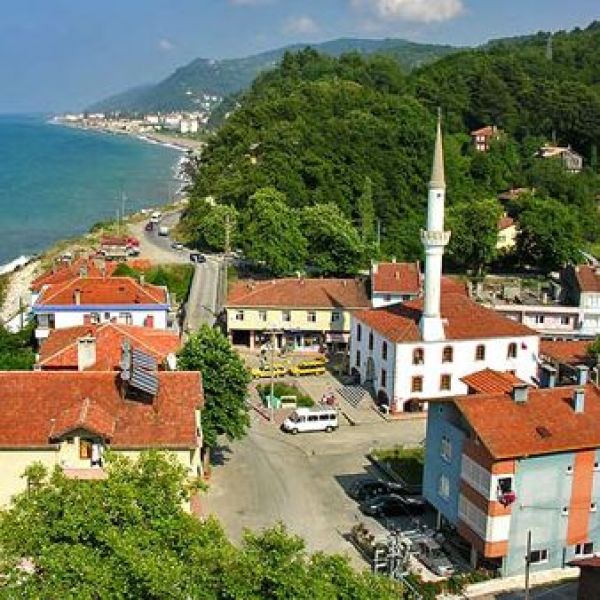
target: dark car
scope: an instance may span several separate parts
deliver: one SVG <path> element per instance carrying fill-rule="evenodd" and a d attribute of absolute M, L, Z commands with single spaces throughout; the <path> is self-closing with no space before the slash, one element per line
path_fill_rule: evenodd
<path fill-rule="evenodd" d="M 195 252 L 192 253 L 191 252 L 189 258 L 191 262 L 198 263 L 204 263 L 206 262 L 206 258 L 203 254 Z"/>
<path fill-rule="evenodd" d="M 422 498 L 413 496 L 403 496 L 396 493 L 394 494 L 388 494 L 365 501 L 360 505 L 360 510 L 364 513 L 371 516 L 396 516 L 420 513 L 425 509 L 425 503 Z"/>
<path fill-rule="evenodd" d="M 379 480 L 371 479 L 356 482 L 350 489 L 349 493 L 351 497 L 358 501 L 363 501 L 372 498 L 393 493 L 403 492 L 403 488 L 400 484 Z"/>
<path fill-rule="evenodd" d="M 147 224 L 146 222 L 145 229 L 147 231 L 153 231 L 154 227 L 154 223 L 152 222 L 148 222 Z"/>

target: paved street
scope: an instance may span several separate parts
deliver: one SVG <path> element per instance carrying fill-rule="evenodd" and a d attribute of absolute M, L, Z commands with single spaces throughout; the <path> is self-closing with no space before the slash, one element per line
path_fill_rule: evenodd
<path fill-rule="evenodd" d="M 174 250 L 170 246 L 172 240 L 167 236 L 158 236 L 158 225 L 151 231 L 146 231 L 145 226 L 148 220 L 129 224 L 129 232 L 140 240 L 140 258 L 148 259 L 155 263 L 163 264 L 176 263 L 189 263 L 189 250 L 178 251 Z M 178 211 L 164 215 L 159 226 L 165 226 L 170 229 L 176 225 L 180 219 L 181 213 Z"/>
<path fill-rule="evenodd" d="M 533 588 L 530 595 L 531 600 L 575 600 L 577 596 L 577 582 L 569 582 L 551 586 L 542 586 L 537 588 Z M 525 591 L 519 591 L 517 592 L 512 592 L 495 595 L 491 595 L 479 597 L 475 600 L 523 600 L 525 596 Z"/>
<path fill-rule="evenodd" d="M 252 427 L 246 439 L 225 446 L 215 459 L 223 464 L 214 467 L 209 491 L 204 500 L 204 514 L 214 514 L 220 519 L 228 534 L 235 541 L 240 540 L 244 528 L 261 529 L 282 520 L 290 530 L 305 538 L 309 551 L 346 552 L 357 566 L 365 566 L 355 549 L 344 537 L 359 519 L 374 524 L 360 513 L 355 502 L 344 492 L 357 478 L 376 472 L 364 456 L 373 447 L 392 446 L 399 443 L 418 444 L 424 437 L 424 421 L 393 423 L 382 422 L 352 427 L 344 424 L 333 434 L 320 433 L 302 434 L 295 437 L 284 434 L 252 412 Z"/>
<path fill-rule="evenodd" d="M 221 267 L 221 261 L 215 257 L 207 256 L 207 262 L 195 265 L 195 271 L 186 308 L 186 317 L 184 323 L 184 331 L 188 332 L 196 330 L 204 323 L 212 326 L 214 323 L 220 309 L 219 304 L 218 292 L 219 284 L 219 275 Z"/>

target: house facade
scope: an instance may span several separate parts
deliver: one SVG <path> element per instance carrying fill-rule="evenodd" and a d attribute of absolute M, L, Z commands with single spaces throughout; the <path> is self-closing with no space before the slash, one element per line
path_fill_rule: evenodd
<path fill-rule="evenodd" d="M 489 151 L 492 140 L 496 139 L 501 135 L 501 131 L 497 127 L 492 125 L 493 126 L 486 126 L 471 132 L 471 139 L 474 147 L 477 152 L 487 152 Z"/>
<path fill-rule="evenodd" d="M 156 388 L 149 394 L 125 383 L 118 372 L 0 372 L 0 465 L 3 481 L 0 491 L 0 505 L 6 505 L 13 495 L 25 490 L 28 482 L 22 476 L 26 467 L 37 461 L 51 470 L 59 465 L 68 477 L 80 479 L 99 479 L 104 477 L 103 454 L 106 449 L 135 459 L 142 451 L 154 448 L 171 452 L 193 477 L 201 473 L 200 451 L 202 444 L 201 418 L 200 414 L 203 404 L 202 380 L 199 372 L 156 372 Z"/>
<path fill-rule="evenodd" d="M 371 270 L 371 306 L 376 308 L 415 299 L 421 295 L 421 289 L 422 279 L 418 262 L 409 263 L 393 262 L 384 263 L 373 263 Z"/>
<path fill-rule="evenodd" d="M 350 315 L 353 311 L 366 308 L 370 305 L 365 282 L 360 279 L 315 279 L 290 278 L 261 281 L 241 281 L 234 284 L 229 291 L 226 307 L 228 335 L 233 344 L 245 346 L 252 349 L 270 340 L 271 335 L 275 336 L 277 348 L 317 351 L 325 346 L 345 346 L 348 342 L 350 327 Z"/>
<path fill-rule="evenodd" d="M 594 384 L 549 389 L 533 389 L 516 384 L 510 392 L 479 394 L 452 399 L 432 401 L 428 417 L 424 482 L 424 495 L 438 512 L 438 523 L 452 526 L 471 545 L 473 565 L 482 559 L 495 565 L 503 576 L 523 574 L 527 548 L 527 532 L 531 532 L 532 545 L 531 568 L 535 571 L 563 567 L 572 559 L 591 555 L 600 548 L 600 518 L 596 509 L 600 498 L 600 437 L 597 420 L 600 415 L 600 392 Z"/>
<path fill-rule="evenodd" d="M 569 146 L 565 147 L 546 145 L 539 149 L 538 155 L 544 159 L 555 159 L 560 160 L 566 170 L 573 173 L 579 173 L 583 168 L 583 157 Z"/>
<path fill-rule="evenodd" d="M 92 277 L 80 277 L 63 284 L 55 284 L 43 286 L 31 309 L 37 321 L 36 334 L 37 339 L 46 339 L 52 330 L 85 325 L 94 325 L 107 322 L 161 329 L 174 328 L 174 320 L 171 311 L 169 293 L 166 288 L 138 282 L 131 278 L 123 277 L 96 278 Z"/>

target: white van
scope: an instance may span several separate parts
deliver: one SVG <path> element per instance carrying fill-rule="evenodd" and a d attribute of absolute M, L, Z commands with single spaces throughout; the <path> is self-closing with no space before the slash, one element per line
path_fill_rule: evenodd
<path fill-rule="evenodd" d="M 305 432 L 313 432 L 322 431 L 331 432 L 338 428 L 338 413 L 336 409 L 318 407 L 312 408 L 306 408 L 302 407 L 297 409 L 282 423 L 282 430 L 294 434 Z"/>

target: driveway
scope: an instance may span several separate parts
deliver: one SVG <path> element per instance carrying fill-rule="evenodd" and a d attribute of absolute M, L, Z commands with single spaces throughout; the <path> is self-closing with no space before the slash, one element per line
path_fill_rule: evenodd
<path fill-rule="evenodd" d="M 360 513 L 356 503 L 345 493 L 355 480 L 375 472 L 365 456 L 371 448 L 391 446 L 398 443 L 417 444 L 424 438 L 424 422 L 375 423 L 352 427 L 345 424 L 332 434 L 320 433 L 304 434 L 294 437 L 284 434 L 252 412 L 252 425 L 248 435 L 242 440 L 225 446 L 214 456 L 217 464 L 214 468 L 209 490 L 203 500 L 204 513 L 217 515 L 232 541 L 239 541 L 245 528 L 256 530 L 270 526 L 281 520 L 291 531 L 305 538 L 308 551 L 346 552 L 356 566 L 366 567 L 359 554 L 345 537 L 359 520 L 366 522 L 377 531 L 382 531 L 381 526 Z"/>

